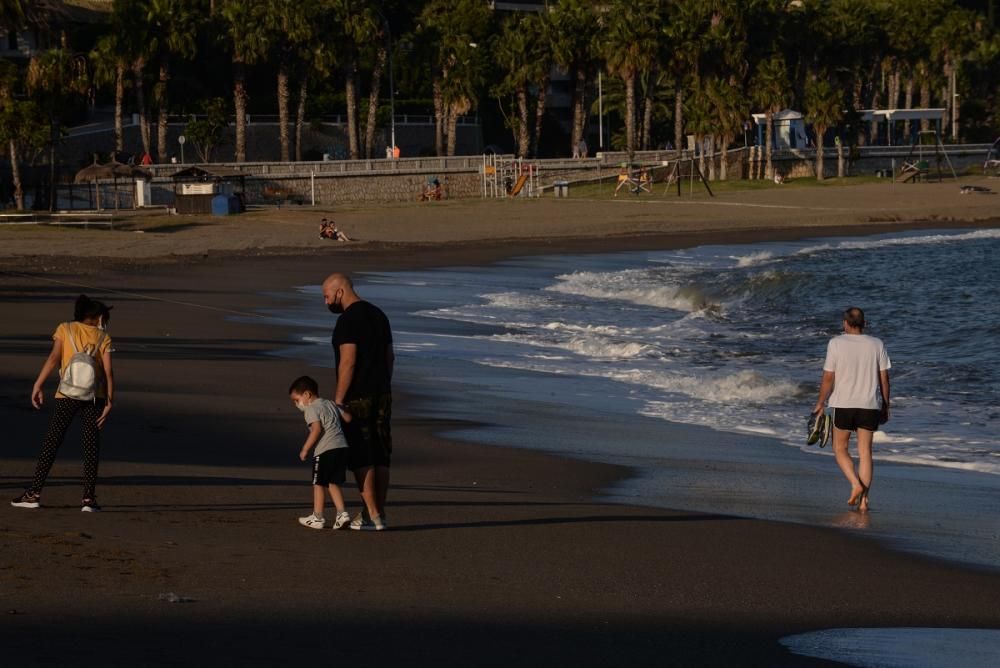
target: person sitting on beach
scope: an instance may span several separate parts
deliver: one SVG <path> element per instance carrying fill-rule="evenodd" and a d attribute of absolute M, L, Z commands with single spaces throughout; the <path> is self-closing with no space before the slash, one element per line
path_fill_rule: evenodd
<path fill-rule="evenodd" d="M 443 195 L 441 184 L 437 177 L 432 177 L 427 180 L 424 190 L 419 197 L 420 201 L 441 200 Z"/>
<path fill-rule="evenodd" d="M 351 241 L 351 240 L 344 232 L 339 230 L 335 222 L 324 217 L 321 221 L 320 231 L 319 235 L 321 239 L 326 239 L 344 242 Z"/>
<path fill-rule="evenodd" d="M 310 515 L 299 518 L 299 522 L 308 528 L 323 529 L 327 525 L 324 514 L 325 496 L 328 493 L 337 510 L 332 529 L 340 529 L 349 525 L 351 518 L 346 510 L 344 498 L 340 486 L 344 484 L 349 463 L 349 449 L 343 430 L 342 423 L 350 422 L 351 416 L 345 409 L 335 406 L 331 401 L 319 397 L 318 383 L 308 375 L 296 379 L 289 388 L 289 395 L 294 405 L 303 413 L 309 432 L 300 452 L 300 460 L 304 462 L 309 457 L 313 457 L 313 510 Z"/>
<path fill-rule="evenodd" d="M 54 400 L 54 409 L 42 445 L 32 483 L 23 493 L 11 502 L 12 506 L 23 508 L 40 508 L 42 491 L 66 432 L 78 412 L 82 418 L 84 482 L 81 510 L 85 512 L 99 512 L 95 491 L 98 468 L 100 433 L 111 411 L 114 387 L 112 371 L 112 342 L 106 331 L 110 318 L 111 307 L 80 294 L 75 303 L 74 321 L 59 324 L 53 335 L 53 345 L 32 388 L 31 403 L 35 409 L 42 409 L 44 402 L 43 385 L 55 368 L 59 368 L 61 381 Z"/>
<path fill-rule="evenodd" d="M 828 398 L 830 407 L 834 409 L 833 446 L 836 462 L 853 489 L 847 503 L 865 513 L 869 508 L 869 495 L 873 474 L 872 445 L 874 432 L 889 419 L 890 394 L 889 377 L 890 361 L 882 340 L 862 333 L 866 325 L 863 310 L 850 306 L 843 314 L 843 334 L 829 340 L 818 399 L 813 410 L 814 415 L 821 413 Z M 850 432 L 856 432 L 859 461 L 857 472 L 848 450 Z"/>

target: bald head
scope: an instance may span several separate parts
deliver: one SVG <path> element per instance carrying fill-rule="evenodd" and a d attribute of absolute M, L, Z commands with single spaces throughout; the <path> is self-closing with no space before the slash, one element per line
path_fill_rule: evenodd
<path fill-rule="evenodd" d="M 352 279 L 347 274 L 341 273 L 332 273 L 323 282 L 322 289 L 325 303 L 336 313 L 341 312 L 352 304 L 360 300 L 354 290 Z"/>

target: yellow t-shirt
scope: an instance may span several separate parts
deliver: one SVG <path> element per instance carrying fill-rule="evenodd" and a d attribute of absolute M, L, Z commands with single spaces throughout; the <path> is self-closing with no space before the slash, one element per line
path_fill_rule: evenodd
<path fill-rule="evenodd" d="M 103 354 L 114 351 L 111 339 L 104 331 L 97 327 L 74 321 L 70 323 L 62 323 L 58 326 L 53 335 L 53 340 L 61 342 L 62 348 L 60 366 L 60 377 L 74 354 L 73 344 L 77 345 L 75 351 L 86 352 L 94 351 L 100 338 L 105 335 L 98 351 L 95 357 L 98 366 L 101 371 L 100 376 L 101 380 L 94 396 L 101 398 L 107 398 L 106 385 L 104 381 Z M 57 392 L 55 398 L 65 398 L 62 394 Z"/>

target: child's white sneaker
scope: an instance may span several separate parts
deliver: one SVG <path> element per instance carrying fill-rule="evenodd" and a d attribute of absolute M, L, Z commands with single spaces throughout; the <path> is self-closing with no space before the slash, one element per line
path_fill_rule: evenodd
<path fill-rule="evenodd" d="M 351 521 L 351 518 L 348 512 L 342 511 L 337 514 L 336 518 L 332 527 L 333 530 L 338 530 L 343 528 L 349 525 Z"/>
<path fill-rule="evenodd" d="M 324 529 L 326 524 L 325 518 L 317 515 L 313 513 L 308 516 L 299 518 L 299 521 L 303 526 L 314 529 Z"/>

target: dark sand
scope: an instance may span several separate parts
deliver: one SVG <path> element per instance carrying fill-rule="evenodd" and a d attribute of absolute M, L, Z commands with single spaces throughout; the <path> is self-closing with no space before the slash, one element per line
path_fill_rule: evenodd
<path fill-rule="evenodd" d="M 29 479 L 48 414 L 31 411 L 27 396 L 57 322 L 68 317 L 78 289 L 57 280 L 151 296 L 106 295 L 114 306 L 118 400 L 105 434 L 99 495 L 106 512 L 90 516 L 78 512 L 80 463 L 78 439 L 68 438 L 45 493 L 46 510 L 26 511 L 0 504 L 0 652 L 5 664 L 300 664 L 304 660 L 371 665 L 499 666 L 820 665 L 791 655 L 776 642 L 784 635 L 834 627 L 879 626 L 1000 627 L 1000 576 L 902 554 L 836 530 L 602 503 L 594 493 L 630 471 L 518 450 L 449 442 L 433 435 L 443 425 L 411 411 L 413 397 L 397 396 L 396 447 L 388 533 L 309 531 L 295 521 L 309 506 L 308 469 L 296 459 L 303 432 L 301 418 L 283 394 L 291 378 L 310 370 L 330 389 L 332 373 L 262 353 L 283 347 L 284 330 L 230 318 L 225 309 L 247 313 L 270 305 L 264 293 L 318 281 L 330 270 L 475 263 L 535 252 L 609 250 L 607 241 L 567 240 L 449 246 L 434 250 L 364 250 L 269 258 L 229 257 L 169 265 L 85 268 L 54 258 L 18 262 L 19 273 L 1 273 L 0 420 L 4 425 L 0 488 L 12 498 Z M 792 229 L 616 240 L 613 247 L 660 247 L 796 236 L 805 232 Z M 315 353 L 324 362 L 332 352 L 323 345 Z M 191 601 L 161 600 L 169 592 Z"/>

